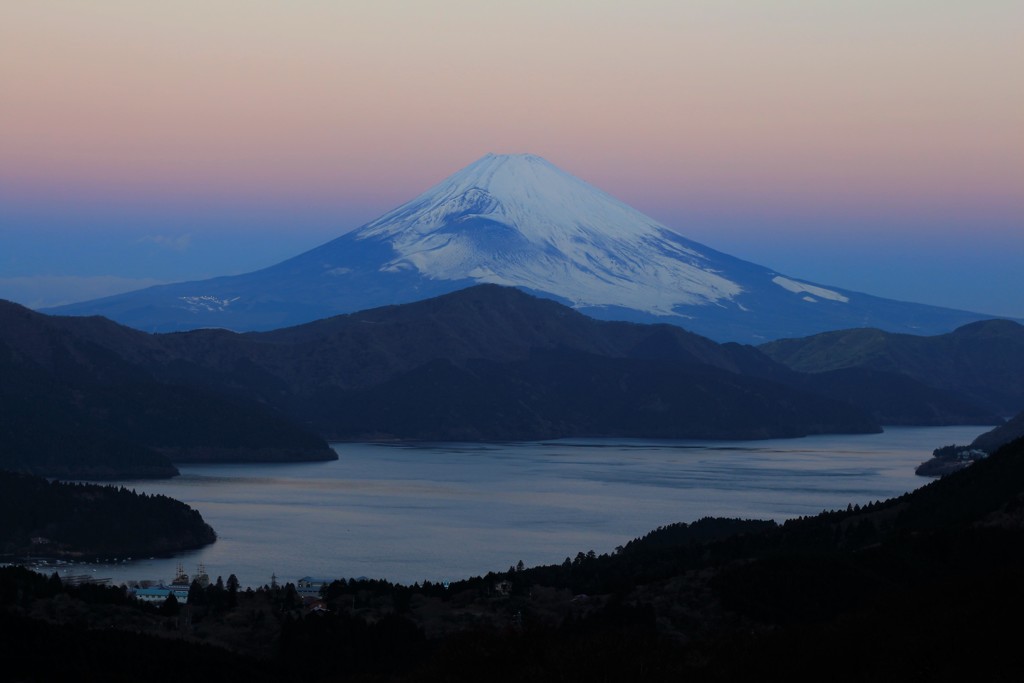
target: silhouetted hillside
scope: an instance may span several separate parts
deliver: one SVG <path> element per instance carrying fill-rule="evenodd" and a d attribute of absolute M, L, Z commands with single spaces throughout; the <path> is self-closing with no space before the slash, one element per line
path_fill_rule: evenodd
<path fill-rule="evenodd" d="M 8 303 L 0 309 L 5 322 L 0 337 L 12 375 L 23 378 L 6 391 L 12 406 L 24 396 L 37 397 L 23 428 L 17 420 L 9 427 L 8 466 L 67 476 L 59 464 L 70 457 L 63 446 L 70 433 L 83 435 L 76 466 L 97 463 L 87 477 L 122 472 L 125 461 L 134 463 L 138 477 L 170 473 L 161 455 L 178 462 L 334 457 L 322 443 L 294 428 L 294 423 L 331 439 L 387 438 L 445 440 L 533 439 L 569 436 L 621 436 L 675 438 L 756 438 L 875 431 L 878 423 L 907 424 L 996 423 L 1000 418 L 975 403 L 903 375 L 868 369 L 850 369 L 809 375 L 792 371 L 750 346 L 716 343 L 673 326 L 596 321 L 557 303 L 489 284 L 413 304 L 385 307 L 271 332 L 239 334 L 217 329 L 162 335 L 143 334 L 99 318 L 44 317 Z M 41 427 L 53 424 L 54 436 Z"/>
<path fill-rule="evenodd" d="M 844 404 L 768 382 L 706 366 L 627 358 L 607 358 L 568 349 L 536 349 L 524 359 L 503 363 L 486 360 L 469 360 L 457 365 L 446 360 L 434 361 L 367 390 L 318 395 L 318 404 L 330 407 L 330 414 L 318 413 L 316 404 L 310 404 L 308 413 L 339 438 L 408 438 L 420 440 L 540 439 L 559 436 L 730 439 L 754 439 L 836 432 L 877 432 L 875 423 Z"/>
<path fill-rule="evenodd" d="M 333 439 L 398 438 L 450 440 L 527 439 L 572 436 L 762 438 L 828 432 L 858 433 L 877 430 L 876 424 L 856 408 L 777 381 L 774 376 L 792 374 L 751 347 L 719 344 L 672 326 L 600 322 L 560 305 L 507 287 L 479 286 L 427 301 L 366 311 L 272 332 L 235 335 L 221 331 L 197 331 L 156 337 L 166 354 L 179 357 L 159 370 L 170 381 L 193 384 L 256 398 Z"/>
<path fill-rule="evenodd" d="M 932 337 L 894 334 L 872 329 L 856 329 L 825 333 L 806 338 L 775 341 L 758 347 L 768 355 L 798 372 L 817 373 L 848 368 L 863 368 L 906 375 L 928 386 L 944 390 L 1005 417 L 1024 410 L 1024 326 L 1008 320 L 991 320 L 966 325 L 950 333 Z"/>
<path fill-rule="evenodd" d="M 204 522 L 200 514 L 183 503 L 164 496 L 137 494 L 122 487 L 50 482 L 41 477 L 0 471 L 0 547 L 5 554 L 81 557 L 86 556 L 120 557 L 165 554 L 196 548 L 214 542 L 216 537 L 211 527 Z"/>
<path fill-rule="evenodd" d="M 246 398 L 160 379 L 153 371 L 152 354 L 160 354 L 151 337 L 97 318 L 66 319 L 44 316 L 12 304 L 0 302 L 0 457 L 0 468 L 55 477 L 96 479 L 173 476 L 177 471 L 170 462 L 203 461 L 320 460 L 336 457 L 323 440 L 291 423 L 287 418 Z"/>
<path fill-rule="evenodd" d="M 978 448 L 990 453 L 1010 442 L 1024 437 L 1024 412 L 1021 412 L 1001 426 L 980 435 L 972 442 L 971 447 Z"/>
<path fill-rule="evenodd" d="M 748 346 L 720 345 L 675 327 L 598 322 L 560 305 L 507 288 L 482 286 L 421 303 L 383 308 L 278 331 L 240 335 L 218 330 L 148 336 L 101 319 L 44 317 L 12 306 L 7 315 L 16 319 L 0 339 L 10 339 L 23 372 L 48 372 L 47 379 L 67 394 L 85 392 L 89 409 L 83 414 L 69 398 L 54 399 L 65 411 L 55 425 L 75 420 L 78 429 L 97 427 L 110 438 L 147 446 L 178 461 L 289 457 L 288 446 L 301 443 L 284 418 L 331 438 L 512 439 L 604 435 L 670 437 L 759 438 L 827 432 L 865 432 L 879 429 L 860 410 L 769 379 L 773 374 L 791 374 Z M 12 386 L 12 398 L 27 390 Z"/>
<path fill-rule="evenodd" d="M 958 392 L 935 388 L 907 375 L 861 367 L 852 367 L 816 373 L 799 373 L 787 380 L 789 384 L 809 392 L 818 394 L 862 408 L 879 424 L 888 425 L 938 426 L 951 424 L 966 425 L 998 425 L 1003 419 L 995 412 L 961 396 Z"/>

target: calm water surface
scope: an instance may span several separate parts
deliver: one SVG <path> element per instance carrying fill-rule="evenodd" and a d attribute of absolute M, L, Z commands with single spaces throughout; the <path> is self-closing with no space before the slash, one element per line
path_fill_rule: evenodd
<path fill-rule="evenodd" d="M 243 585 L 264 585 L 274 573 L 283 583 L 303 576 L 384 578 L 405 583 L 457 579 L 505 569 L 521 560 L 530 565 L 559 562 L 582 551 L 606 552 L 658 526 L 708 516 L 784 519 L 899 495 L 928 482 L 912 472 L 939 445 L 971 442 L 985 427 L 936 428 L 890 428 L 880 435 L 824 436 L 785 440 L 722 442 L 623 440 L 568 440 L 504 444 L 335 444 L 340 460 L 327 463 L 181 466 L 181 476 L 167 481 L 121 481 L 134 490 L 169 495 L 197 508 L 218 533 L 218 541 L 207 548 L 170 559 L 137 560 L 123 564 L 79 565 L 64 571 L 112 578 L 116 582 L 143 579 L 171 579 L 178 561 L 191 573 L 202 562 L 212 578 L 236 574 Z"/>

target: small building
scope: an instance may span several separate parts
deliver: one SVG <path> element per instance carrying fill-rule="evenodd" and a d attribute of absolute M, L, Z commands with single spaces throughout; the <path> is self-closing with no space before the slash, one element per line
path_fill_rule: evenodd
<path fill-rule="evenodd" d="M 134 597 L 139 600 L 149 603 L 163 603 L 172 593 L 179 604 L 186 604 L 191 584 L 190 577 L 185 572 L 182 564 L 178 563 L 174 580 L 168 585 L 161 583 L 157 585 L 135 588 Z M 204 566 L 200 564 L 196 579 L 203 585 L 208 584 L 209 580 L 205 573 Z M 205 584 L 201 583 L 205 577 Z"/>
<path fill-rule="evenodd" d="M 135 589 L 134 596 L 138 600 L 149 603 L 157 603 L 161 604 L 166 601 L 169 595 L 174 595 L 179 604 L 186 604 L 188 599 L 188 589 L 174 588 L 162 585 L 152 587 Z"/>
<path fill-rule="evenodd" d="M 331 584 L 335 579 L 318 577 L 306 576 L 298 580 L 296 586 L 296 590 L 299 595 L 305 597 L 319 597 L 321 589 Z"/>

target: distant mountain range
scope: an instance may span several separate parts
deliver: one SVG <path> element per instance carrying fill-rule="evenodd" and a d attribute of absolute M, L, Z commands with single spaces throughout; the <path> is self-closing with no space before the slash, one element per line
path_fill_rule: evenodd
<path fill-rule="evenodd" d="M 972 403 L 1004 416 L 1010 416 L 1024 410 L 1024 326 L 1011 321 L 992 320 L 966 325 L 950 333 L 929 337 L 889 333 L 876 329 L 856 329 L 825 333 L 802 339 L 787 339 L 764 344 L 758 348 L 775 360 L 798 372 L 809 373 L 834 372 L 853 369 L 900 373 L 925 385 L 957 395 Z"/>
<path fill-rule="evenodd" d="M 3 369 L 0 465 L 57 476 L 117 476 L 127 466 L 139 477 L 173 474 L 168 462 L 321 459 L 334 456 L 319 439 L 524 440 L 574 436 L 727 439 L 787 437 L 818 433 L 877 432 L 879 424 L 997 424 L 999 415 L 963 397 L 958 385 L 932 386 L 895 368 L 848 367 L 817 373 L 794 372 L 750 345 L 720 344 L 673 326 L 597 321 L 555 302 L 501 286 L 481 285 L 426 301 L 365 311 L 269 332 L 241 334 L 220 330 L 150 335 L 99 318 L 45 316 L 13 304 L 0 304 L 0 364 Z"/>
<path fill-rule="evenodd" d="M 61 315 L 101 315 L 141 330 L 159 332 L 215 327 L 239 331 L 268 330 L 376 307 L 418 301 L 483 283 L 512 286 L 565 304 L 600 319 L 671 323 L 716 340 L 756 343 L 838 329 L 868 327 L 925 335 L 947 332 L 961 325 L 991 316 L 889 300 L 803 280 L 719 252 L 693 241 L 533 155 L 487 155 L 379 219 L 310 251 L 263 270 L 236 276 L 160 286 L 48 310 Z"/>

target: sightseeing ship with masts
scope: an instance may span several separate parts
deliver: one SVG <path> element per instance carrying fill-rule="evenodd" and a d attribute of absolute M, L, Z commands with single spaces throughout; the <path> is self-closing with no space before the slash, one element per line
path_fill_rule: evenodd
<path fill-rule="evenodd" d="M 163 603 L 172 593 L 179 604 L 187 604 L 188 594 L 193 580 L 184 570 L 183 564 L 179 562 L 176 569 L 175 577 L 168 586 L 163 584 L 156 586 L 136 589 L 134 594 L 136 598 L 145 602 L 156 603 Z M 200 562 L 194 580 L 203 588 L 209 585 L 210 581 L 204 565 Z"/>

